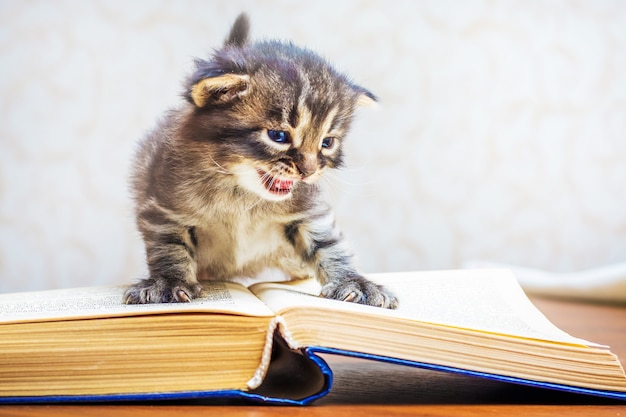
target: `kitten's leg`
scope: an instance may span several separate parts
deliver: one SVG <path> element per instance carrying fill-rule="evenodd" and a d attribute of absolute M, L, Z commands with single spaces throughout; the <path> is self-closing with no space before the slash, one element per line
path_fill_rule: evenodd
<path fill-rule="evenodd" d="M 152 210 L 145 210 L 140 213 L 138 219 L 139 227 L 143 235 L 146 249 L 147 260 L 150 277 L 142 280 L 131 286 L 127 289 L 123 297 L 123 303 L 131 304 L 187 302 L 199 295 L 201 290 L 196 277 L 197 264 L 195 259 L 196 241 L 194 229 L 182 226 L 168 220 L 166 214 L 153 208 Z"/>
<path fill-rule="evenodd" d="M 315 217 L 311 222 L 294 223 L 286 228 L 286 235 L 294 245 L 305 254 L 305 260 L 312 263 L 317 271 L 317 278 L 322 285 L 321 295 L 327 298 L 393 309 L 398 307 L 398 298 L 384 286 L 376 284 L 359 274 L 353 264 L 352 255 L 342 234 L 335 225 L 332 213 L 328 212 L 324 215 Z"/>

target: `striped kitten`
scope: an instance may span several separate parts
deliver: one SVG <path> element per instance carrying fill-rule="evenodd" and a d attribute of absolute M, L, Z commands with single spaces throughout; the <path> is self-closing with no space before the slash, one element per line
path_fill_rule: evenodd
<path fill-rule="evenodd" d="M 397 298 L 383 287 L 370 282 L 356 271 L 344 238 L 336 226 L 329 206 L 322 200 L 317 182 L 325 170 L 342 166 L 342 144 L 357 105 L 376 100 L 370 92 L 352 83 L 316 54 L 288 43 L 274 41 L 248 43 L 249 23 L 244 14 L 236 20 L 223 47 L 208 60 L 197 60 L 196 69 L 185 85 L 187 103 L 169 113 L 142 142 L 136 158 L 132 185 L 136 202 L 137 225 L 144 238 L 150 277 L 129 287 L 124 295 L 124 303 L 186 302 L 199 295 L 201 280 L 228 280 L 241 276 L 252 277 L 269 268 L 278 268 L 294 279 L 314 277 L 322 284 L 322 295 L 328 298 L 390 308 L 398 307 Z"/>

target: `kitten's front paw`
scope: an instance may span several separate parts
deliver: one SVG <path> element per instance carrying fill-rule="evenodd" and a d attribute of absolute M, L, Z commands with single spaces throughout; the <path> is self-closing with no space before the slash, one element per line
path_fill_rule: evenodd
<path fill-rule="evenodd" d="M 144 279 L 128 288 L 123 295 L 123 303 L 128 304 L 168 303 L 184 302 L 188 302 L 199 295 L 202 289 L 199 284 L 189 284 L 182 280 L 178 279 L 152 278 Z"/>
<path fill-rule="evenodd" d="M 361 276 L 352 276 L 342 280 L 332 281 L 323 286 L 321 291 L 321 295 L 326 298 L 344 301 L 354 302 L 362 304 L 392 309 L 398 308 L 398 299 L 394 294 L 383 286 L 374 283 Z"/>

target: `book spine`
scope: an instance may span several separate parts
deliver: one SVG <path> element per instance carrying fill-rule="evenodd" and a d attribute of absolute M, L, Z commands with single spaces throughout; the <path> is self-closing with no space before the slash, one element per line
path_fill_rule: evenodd
<path fill-rule="evenodd" d="M 261 361 L 252 378 L 247 382 L 247 386 L 251 391 L 259 387 L 263 381 L 266 375 L 270 365 L 272 353 L 274 334 L 280 320 L 280 318 L 275 318 L 270 321 L 266 335 L 266 339 L 262 354 Z"/>

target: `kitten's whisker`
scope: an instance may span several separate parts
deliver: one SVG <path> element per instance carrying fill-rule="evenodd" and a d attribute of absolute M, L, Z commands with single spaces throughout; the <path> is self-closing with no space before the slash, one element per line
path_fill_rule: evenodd
<path fill-rule="evenodd" d="M 245 210 L 248 211 L 249 211 L 260 203 L 263 199 L 261 197 L 257 197 L 255 202 L 250 205 L 245 207 Z"/>
<path fill-rule="evenodd" d="M 324 187 L 326 187 L 334 192 L 345 192 L 345 191 L 349 192 L 355 188 L 356 184 L 346 182 L 341 180 L 338 176 L 334 175 L 327 175 L 330 173 L 325 173 L 325 175 L 321 177 L 320 181 Z"/>
<path fill-rule="evenodd" d="M 363 166 L 349 167 L 343 166 L 336 169 L 337 170 L 332 172 L 334 172 L 338 171 L 343 172 L 353 172 L 364 171 L 368 170 L 367 166 L 365 166 L 366 165 L 370 165 L 370 164 L 366 162 L 365 165 Z"/>
<path fill-rule="evenodd" d="M 321 185 L 334 195 L 348 195 L 371 196 L 375 196 L 369 186 L 375 183 L 373 181 L 357 182 L 349 181 L 343 178 L 335 172 L 331 171 L 326 171 L 320 179 Z"/>
<path fill-rule="evenodd" d="M 324 174 L 330 178 L 326 178 L 326 180 L 330 180 L 332 178 L 332 180 L 344 185 L 353 186 L 362 186 L 369 185 L 373 183 L 373 181 L 368 181 L 354 182 L 347 179 L 343 177 L 335 171 L 329 171 Z M 351 171 L 358 171 L 362 169 L 354 169 Z M 341 171 L 348 172 L 342 168 Z"/>
<path fill-rule="evenodd" d="M 246 195 L 242 196 L 242 200 L 246 200 L 246 196 L 249 195 L 255 197 L 256 202 L 255 200 L 251 205 L 245 207 L 245 211 L 248 212 L 253 208 L 257 206 L 257 205 L 265 200 L 262 197 L 257 195 L 253 193 L 246 193 Z M 262 181 L 262 182 L 263 187 L 263 182 L 261 177 L 258 178 Z"/>
<path fill-rule="evenodd" d="M 260 177 L 261 181 L 263 186 L 269 185 L 268 189 L 269 188 L 271 188 L 274 186 L 275 178 L 274 176 L 267 172 L 264 172 L 263 176 Z"/>
<path fill-rule="evenodd" d="M 232 175 L 236 174 L 234 172 L 229 170 L 221 165 L 209 154 L 208 156 L 211 161 L 219 168 L 220 168 L 217 172 L 228 175 Z"/>

